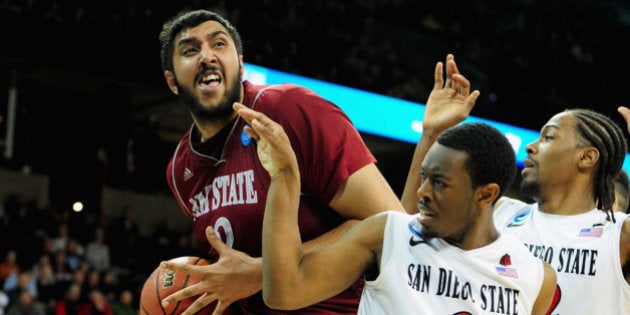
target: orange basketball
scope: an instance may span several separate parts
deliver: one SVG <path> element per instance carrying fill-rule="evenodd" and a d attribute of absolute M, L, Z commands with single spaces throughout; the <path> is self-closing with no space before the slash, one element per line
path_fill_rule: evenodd
<path fill-rule="evenodd" d="M 193 297 L 172 303 L 165 308 L 161 306 L 161 301 L 169 295 L 194 284 L 200 282 L 199 278 L 167 269 L 161 268 L 159 265 L 152 273 L 145 282 L 142 289 L 140 299 L 140 314 L 145 315 L 176 315 L 181 313 L 191 305 L 198 297 Z M 200 257 L 188 256 L 183 256 L 169 260 L 181 263 L 188 263 L 194 265 L 206 265 L 211 264 L 206 260 Z M 198 312 L 199 315 L 207 311 L 209 314 L 215 308 L 210 309 L 207 307 Z M 210 304 L 214 306 L 214 302 Z"/>

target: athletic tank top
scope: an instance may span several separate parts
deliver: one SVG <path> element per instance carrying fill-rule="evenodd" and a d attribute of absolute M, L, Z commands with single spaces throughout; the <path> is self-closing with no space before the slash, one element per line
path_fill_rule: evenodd
<path fill-rule="evenodd" d="M 472 250 L 463 250 L 449 244 L 440 238 L 424 239 L 416 216 L 402 213 L 390 212 L 386 223 L 382 253 L 380 275 L 373 281 L 366 281 L 359 309 L 359 314 L 438 314 L 442 315 L 461 314 L 530 314 L 543 282 L 544 276 L 543 264 L 529 253 L 522 243 L 508 236 L 501 236 L 494 242 L 486 246 Z"/>
<path fill-rule="evenodd" d="M 262 224 L 270 178 L 258 159 L 256 142 L 243 131 L 247 123 L 238 117 L 233 123 L 225 127 L 214 137 L 203 143 L 194 142 L 195 126 L 181 139 L 167 168 L 168 185 L 179 203 L 184 214 L 192 218 L 196 245 L 201 256 L 214 262 L 218 257 L 216 251 L 209 246 L 205 233 L 206 226 L 212 226 L 223 242 L 232 248 L 244 252 L 253 257 L 261 257 L 262 235 Z M 339 107 L 319 96 L 309 89 L 292 84 L 266 85 L 255 85 L 245 81 L 243 104 L 265 114 L 283 127 L 289 138 L 298 160 L 302 183 L 298 222 L 303 240 L 308 241 L 332 229 L 346 220 L 328 205 L 340 186 L 352 173 L 375 160 L 352 123 Z M 260 292 L 236 303 L 244 314 L 355 314 L 358 306 L 363 280 L 359 279 L 355 284 L 334 297 L 303 309 L 291 312 L 268 309 L 264 303 Z"/>
<path fill-rule="evenodd" d="M 606 212 L 596 209 L 577 215 L 558 215 L 541 212 L 537 204 L 527 204 L 515 199 L 508 199 L 496 209 L 494 216 L 497 227 L 501 232 L 518 238 L 533 255 L 551 264 L 557 274 L 557 281 L 560 292 L 558 304 L 551 314 L 571 315 L 578 314 L 630 314 L 630 287 L 624 278 L 620 263 L 620 255 L 619 250 L 621 229 L 626 215 L 622 213 L 615 213 L 616 223 L 606 220 Z"/>

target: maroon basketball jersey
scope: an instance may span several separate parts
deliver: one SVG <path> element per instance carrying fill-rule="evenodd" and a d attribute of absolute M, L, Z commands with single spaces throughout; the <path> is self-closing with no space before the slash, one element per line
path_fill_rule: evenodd
<path fill-rule="evenodd" d="M 205 235 L 205 228 L 210 225 L 221 235 L 221 240 L 231 247 L 255 257 L 261 257 L 262 222 L 270 178 L 258 159 L 255 141 L 244 132 L 246 121 L 238 118 L 214 137 L 201 144 L 194 126 L 182 138 L 167 168 L 168 184 L 185 214 L 194 220 L 194 234 L 201 254 L 213 261 L 218 258 L 215 251 L 210 247 Z M 281 125 L 287 133 L 296 154 L 301 174 L 302 190 L 299 212 L 299 225 L 303 241 L 307 241 L 324 233 L 345 220 L 327 206 L 342 182 L 357 170 L 375 160 L 349 119 L 336 105 L 322 98 L 306 88 L 291 84 L 273 85 L 254 85 L 245 81 L 244 105 L 263 113 Z M 347 290 L 332 298 L 316 305 L 296 312 L 300 314 L 356 314 L 363 281 L 361 280 Z M 272 310 L 265 306 L 260 293 L 240 302 L 241 307 L 245 313 L 258 314 L 279 314 L 292 313 Z"/>

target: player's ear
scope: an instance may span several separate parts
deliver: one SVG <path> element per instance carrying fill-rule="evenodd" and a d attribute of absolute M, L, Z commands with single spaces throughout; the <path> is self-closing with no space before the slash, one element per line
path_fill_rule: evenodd
<path fill-rule="evenodd" d="M 482 207 L 487 206 L 491 206 L 494 201 L 498 198 L 500 192 L 500 188 L 498 184 L 494 183 L 490 183 L 485 185 L 478 187 L 475 192 L 475 199 Z"/>
<path fill-rule="evenodd" d="M 166 70 L 168 71 L 164 71 L 164 75 L 166 82 L 168 85 L 170 90 L 176 95 L 178 95 L 179 91 L 178 90 L 177 82 L 176 82 L 174 74 L 170 71 Z"/>
<path fill-rule="evenodd" d="M 590 168 L 596 165 L 598 160 L 599 160 L 599 151 L 594 147 L 590 146 L 588 147 L 582 148 L 581 152 L 580 153 L 580 158 L 578 162 L 578 166 L 580 169 L 589 168 Z"/>

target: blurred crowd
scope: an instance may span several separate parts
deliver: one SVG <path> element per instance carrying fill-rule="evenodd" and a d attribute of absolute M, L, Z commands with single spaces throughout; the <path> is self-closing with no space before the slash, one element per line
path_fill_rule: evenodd
<path fill-rule="evenodd" d="M 6 48 L 22 58 L 37 62 L 57 63 L 83 70 L 154 83 L 164 88 L 159 66 L 157 36 L 163 21 L 174 13 L 187 8 L 208 8 L 225 13 L 242 33 L 246 61 L 252 63 L 417 102 L 425 101 L 433 81 L 429 69 L 448 52 L 455 53 L 463 70 L 483 93 L 473 114 L 526 127 L 542 125 L 541 119 L 567 106 L 592 107 L 611 113 L 625 100 L 614 89 L 624 87 L 609 73 L 630 71 L 630 64 L 620 61 L 630 49 L 628 41 L 618 40 L 630 36 L 630 3 L 610 0 L 598 1 L 576 0 L 478 2 L 429 0 L 419 3 L 409 0 L 385 1 L 301 1 L 281 0 L 211 1 L 189 0 L 149 2 L 144 1 L 44 0 L 3 0 L 0 6 L 0 21 L 12 27 L 1 32 L 13 43 Z M 603 95 L 598 92 L 607 87 L 613 92 Z M 538 115 L 527 115 L 534 108 Z"/>
<path fill-rule="evenodd" d="M 125 205 L 117 218 L 88 220 L 68 211 L 60 211 L 38 199 L 30 200 L 19 194 L 13 194 L 5 200 L 0 212 L 0 266 L 0 314 L 83 315 L 103 314 L 116 315 L 137 314 L 140 293 L 145 280 L 156 267 L 161 259 L 191 255 L 192 245 L 190 236 L 175 229 L 171 221 L 167 219 L 150 235 L 143 235 L 135 216 L 136 208 L 132 205 Z"/>

